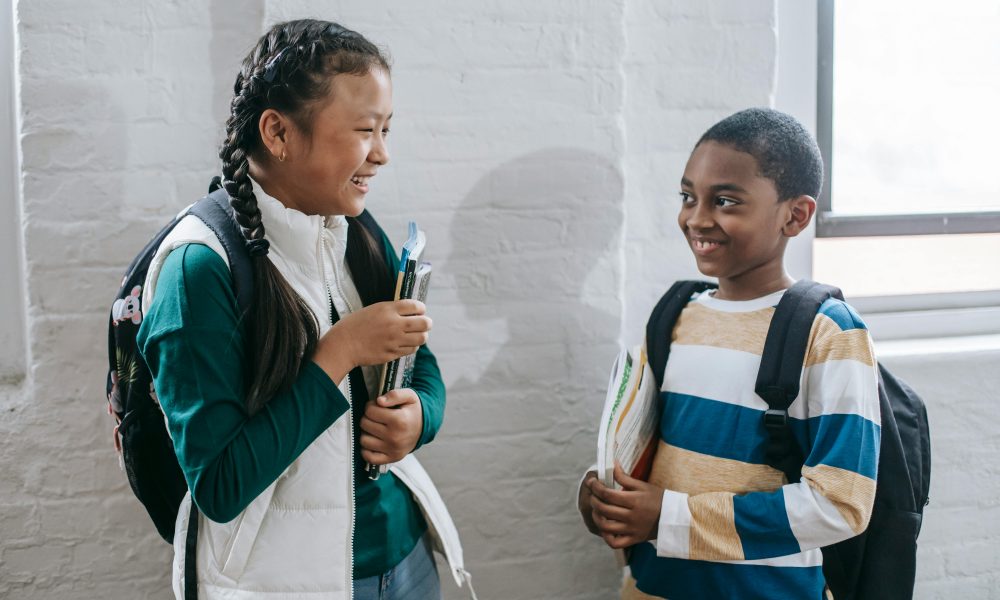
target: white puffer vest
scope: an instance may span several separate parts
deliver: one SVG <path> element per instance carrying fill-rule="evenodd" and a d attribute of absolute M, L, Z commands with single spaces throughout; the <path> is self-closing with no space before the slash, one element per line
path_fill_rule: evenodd
<path fill-rule="evenodd" d="M 339 600 L 352 598 L 354 493 L 352 416 L 350 410 L 314 441 L 281 475 L 229 523 L 215 523 L 200 515 L 197 545 L 198 600 L 224 599 Z M 347 224 L 345 217 L 310 216 L 286 207 L 254 185 L 270 249 L 269 258 L 318 318 L 321 336 L 330 326 L 330 300 L 342 316 L 363 306 L 345 263 Z M 409 488 L 426 518 L 436 549 L 445 556 L 458 586 L 468 581 L 457 531 L 432 481 L 412 454 L 392 467 L 392 472 Z M 215 235 L 197 217 L 186 216 L 161 244 L 149 267 L 143 297 L 144 313 L 154 299 L 157 276 L 169 252 L 182 244 L 199 243 L 210 247 L 228 263 L 227 255 Z M 183 599 L 184 550 L 191 500 L 188 493 L 180 506 L 174 537 L 173 587 L 176 598 Z M 349 377 L 339 386 L 353 406 Z M 375 382 L 378 369 L 366 368 L 365 381 Z"/>

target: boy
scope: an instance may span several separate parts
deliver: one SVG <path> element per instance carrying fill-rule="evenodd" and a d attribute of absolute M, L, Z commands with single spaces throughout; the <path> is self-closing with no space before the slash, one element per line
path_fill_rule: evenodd
<path fill-rule="evenodd" d="M 792 117 L 770 109 L 750 109 L 731 115 L 708 130 L 696 144 L 681 179 L 679 224 L 702 274 L 718 278 L 718 290 L 695 296 L 678 319 L 663 380 L 661 436 L 649 482 L 634 480 L 616 468 L 615 478 L 622 490 L 609 489 L 588 472 L 579 494 L 580 510 L 589 529 L 614 548 L 631 547 L 623 598 L 741 598 L 823 598 L 822 547 L 856 535 L 866 529 L 873 505 L 880 430 L 876 367 L 870 338 L 861 319 L 845 302 L 827 300 L 813 323 L 804 366 L 801 392 L 788 411 L 805 447 L 801 482 L 789 485 L 783 473 L 766 465 L 767 434 L 762 421 L 767 405 L 753 390 L 770 317 L 784 290 L 794 282 L 784 269 L 783 256 L 788 239 L 805 230 L 814 212 L 822 181 L 822 160 L 813 137 Z"/>

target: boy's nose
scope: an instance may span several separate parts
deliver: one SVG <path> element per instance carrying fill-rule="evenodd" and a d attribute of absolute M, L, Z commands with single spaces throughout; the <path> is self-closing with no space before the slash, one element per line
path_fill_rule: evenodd
<path fill-rule="evenodd" d="M 711 211 L 700 202 L 689 210 L 685 222 L 688 227 L 692 229 L 706 229 L 711 228 L 714 222 L 711 217 Z"/>

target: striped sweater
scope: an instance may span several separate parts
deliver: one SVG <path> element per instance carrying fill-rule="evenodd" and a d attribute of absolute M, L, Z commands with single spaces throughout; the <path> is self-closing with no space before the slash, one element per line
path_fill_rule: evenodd
<path fill-rule="evenodd" d="M 824 584 L 820 548 L 860 533 L 866 528 L 873 504 L 880 434 L 877 376 L 870 336 L 859 316 L 844 302 L 832 299 L 823 304 L 813 324 L 802 375 L 800 393 L 788 410 L 792 429 L 806 456 L 801 482 L 789 485 L 783 473 L 764 464 L 767 435 L 762 422 L 767 405 L 753 390 L 768 326 L 782 292 L 749 301 L 720 301 L 706 292 L 695 297 L 682 313 L 675 328 L 662 388 L 661 438 L 649 481 L 665 489 L 656 540 L 635 546 L 631 551 L 623 598 L 711 599 L 716 598 L 822 598 Z"/>

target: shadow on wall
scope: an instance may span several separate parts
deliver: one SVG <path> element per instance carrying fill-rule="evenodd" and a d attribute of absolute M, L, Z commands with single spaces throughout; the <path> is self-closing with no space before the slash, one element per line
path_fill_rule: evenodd
<path fill-rule="evenodd" d="M 457 210 L 451 224 L 452 252 L 442 270 L 452 275 L 467 321 L 457 325 L 459 343 L 447 349 L 449 368 L 463 367 L 450 388 L 445 437 L 425 451 L 460 527 L 468 561 L 479 587 L 507 598 L 582 597 L 595 591 L 595 582 L 613 580 L 610 557 L 584 529 L 571 502 L 580 473 L 593 461 L 596 424 L 610 366 L 616 351 L 620 325 L 618 283 L 621 276 L 615 241 L 621 237 L 623 180 L 616 166 L 605 157 L 581 149 L 549 148 L 508 161 L 486 175 L 473 188 Z"/>

